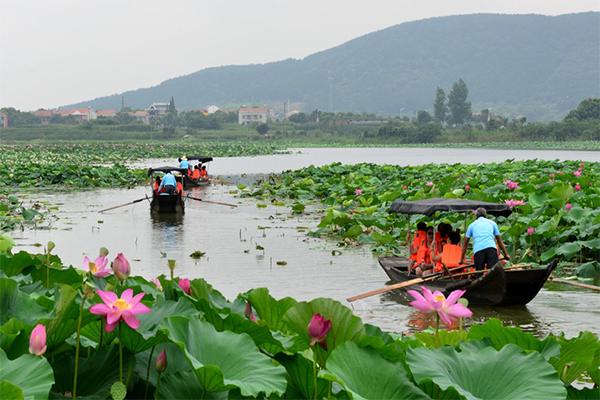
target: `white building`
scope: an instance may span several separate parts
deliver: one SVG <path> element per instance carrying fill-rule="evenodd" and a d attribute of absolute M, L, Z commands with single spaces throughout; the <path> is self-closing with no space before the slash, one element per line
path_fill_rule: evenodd
<path fill-rule="evenodd" d="M 238 112 L 238 118 L 239 124 L 244 125 L 249 125 L 254 122 L 263 123 L 267 123 L 268 113 L 268 108 L 240 108 Z"/>

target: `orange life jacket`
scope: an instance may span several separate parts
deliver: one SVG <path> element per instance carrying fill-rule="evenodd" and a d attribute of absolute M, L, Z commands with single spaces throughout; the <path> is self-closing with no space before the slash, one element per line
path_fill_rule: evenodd
<path fill-rule="evenodd" d="M 421 245 L 418 250 L 417 255 L 417 261 L 416 259 L 415 267 L 425 263 L 430 263 L 432 262 L 431 257 L 431 252 L 426 240 L 423 240 Z"/>
<path fill-rule="evenodd" d="M 204 169 L 200 171 L 200 175 L 203 177 L 207 177 L 207 171 Z"/>
<path fill-rule="evenodd" d="M 435 268 L 435 273 L 443 270 L 442 262 L 446 265 L 448 269 L 459 267 L 460 258 L 462 253 L 462 248 L 458 245 L 448 244 L 444 244 L 441 256 L 441 261 L 437 261 Z"/>
<path fill-rule="evenodd" d="M 426 239 L 426 231 L 420 230 L 415 233 L 412 244 L 413 248 L 420 248 L 420 247 Z M 414 261 L 417 261 L 418 252 L 410 255 L 410 259 Z"/>
<path fill-rule="evenodd" d="M 200 170 L 197 168 L 196 168 L 191 175 L 192 179 L 199 179 L 200 177 Z"/>
<path fill-rule="evenodd" d="M 185 195 L 181 182 L 177 182 L 177 192 L 181 194 L 183 196 Z"/>

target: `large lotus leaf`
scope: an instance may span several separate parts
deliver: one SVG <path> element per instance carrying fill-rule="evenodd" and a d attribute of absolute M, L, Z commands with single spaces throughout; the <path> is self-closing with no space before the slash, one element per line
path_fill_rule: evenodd
<path fill-rule="evenodd" d="M 574 193 L 574 188 L 569 184 L 559 183 L 561 184 L 556 184 L 551 193 L 556 197 L 563 199 L 568 199 L 572 197 Z"/>
<path fill-rule="evenodd" d="M 202 279 L 195 279 L 191 281 L 190 289 L 192 297 L 197 300 L 203 298 L 209 301 L 215 307 L 223 309 L 223 308 L 230 307 L 230 304 L 226 298 L 218 291 L 211 286 L 206 280 Z"/>
<path fill-rule="evenodd" d="M 34 329 L 29 325 L 14 318 L 12 318 L 0 328 L 0 346 L 5 352 L 9 359 L 14 359 L 19 357 L 24 354 L 28 354 L 30 333 Z"/>
<path fill-rule="evenodd" d="M 565 399 L 566 391 L 556 372 L 540 354 L 536 352 L 527 355 L 516 345 L 508 344 L 498 352 L 492 347 L 487 347 L 477 351 L 472 351 L 472 347 L 467 346 L 459 353 L 453 348 L 448 346 L 438 349 L 429 350 L 423 347 L 407 350 L 407 362 L 417 383 L 430 377 L 443 391 L 452 386 L 463 396 L 470 400 L 483 399 Z"/>
<path fill-rule="evenodd" d="M 7 381 L 2 381 L 0 384 L 0 396 L 5 399 L 18 400 L 25 400 L 24 393 L 22 389 L 15 385 L 14 385 Z"/>
<path fill-rule="evenodd" d="M 556 254 L 562 254 L 568 260 L 572 258 L 572 256 L 580 251 L 580 247 L 577 243 L 573 243 L 572 242 L 568 243 L 565 243 L 556 249 Z"/>
<path fill-rule="evenodd" d="M 44 286 L 52 288 L 56 284 L 62 284 L 79 287 L 83 284 L 83 278 L 77 270 L 71 267 L 66 269 L 59 269 L 54 267 L 50 267 L 49 272 L 47 271 L 48 267 L 43 265 L 40 269 L 31 269 L 31 276 L 34 281 L 41 281 Z M 49 277 L 49 284 L 47 281 Z"/>
<path fill-rule="evenodd" d="M 472 325 L 465 340 L 469 341 L 473 340 L 478 341 L 488 338 L 494 347 L 498 351 L 508 344 L 515 344 L 527 353 L 534 351 L 538 352 L 548 360 L 552 357 L 557 357 L 560 353 L 560 346 L 556 339 L 552 336 L 548 336 L 545 340 L 536 339 L 533 334 L 524 332 L 520 328 L 504 327 L 499 319 L 492 318 L 482 325 Z"/>
<path fill-rule="evenodd" d="M 42 399 L 47 398 L 54 381 L 53 371 L 49 363 L 45 358 L 28 354 L 22 356 L 12 361 L 7 358 L 3 350 L 0 349 L 0 382 L 8 381 L 8 382 L 22 390 L 25 398 L 29 398 Z M 2 392 L 2 399 L 11 398 L 6 396 Z M 10 387 L 11 392 L 15 392 L 14 388 Z"/>
<path fill-rule="evenodd" d="M 600 398 L 600 387 L 590 388 L 586 387 L 579 389 L 572 386 L 567 386 L 567 399 L 572 400 L 596 400 Z"/>
<path fill-rule="evenodd" d="M 413 384 L 408 377 L 402 363 L 398 361 L 394 362 L 389 361 L 380 356 L 376 350 L 368 347 L 362 348 L 352 342 L 347 342 L 338 346 L 332 352 L 327 362 L 328 373 L 323 374 L 325 378 L 336 381 L 342 385 L 347 391 L 351 392 L 354 399 L 430 399 L 427 395 Z"/>
<path fill-rule="evenodd" d="M 393 237 L 389 234 L 381 234 L 376 231 L 374 231 L 371 236 L 377 243 L 381 245 L 385 245 L 389 244 L 393 242 Z"/>
<path fill-rule="evenodd" d="M 36 325 L 39 319 L 48 317 L 48 312 L 42 307 L 29 295 L 19 290 L 17 286 L 17 282 L 11 279 L 5 278 L 0 278 L 0 327 L 12 318 L 16 318 L 20 321 L 32 326 Z"/>
<path fill-rule="evenodd" d="M 123 323 L 122 330 L 122 338 L 124 346 L 133 353 L 138 353 L 154 346 L 166 340 L 164 333 L 159 330 L 159 324 L 165 317 L 180 315 L 199 315 L 198 311 L 188 299 L 182 298 L 177 301 L 166 301 L 161 296 L 152 307 L 151 313 L 141 314 L 136 317 L 141 321 L 139 327 L 136 331 Z"/>
<path fill-rule="evenodd" d="M 600 347 L 599 339 L 592 333 L 588 331 L 580 332 L 579 337 L 568 340 L 561 338 L 557 338 L 560 342 L 560 357 L 552 357 L 549 361 L 559 374 L 561 379 L 565 382 L 569 384 L 579 377 L 585 371 L 595 371 L 600 368 L 598 354 Z"/>
<path fill-rule="evenodd" d="M 463 331 L 453 331 L 439 330 L 438 334 L 427 332 L 415 333 L 415 337 L 425 344 L 428 348 L 438 348 L 447 345 L 453 346 L 460 342 L 467 336 L 467 332 Z"/>
<path fill-rule="evenodd" d="M 581 277 L 588 278 L 593 278 L 597 277 L 600 273 L 600 264 L 596 261 L 592 261 L 587 263 L 581 264 L 575 271 L 576 275 Z"/>
<path fill-rule="evenodd" d="M 19 253 L 13 255 L 5 254 L 0 254 L 0 269 L 5 273 L 7 277 L 11 277 L 20 274 L 26 267 L 39 265 L 42 263 L 36 257 L 24 251 L 20 251 Z"/>
<path fill-rule="evenodd" d="M 582 246 L 593 250 L 599 250 L 600 248 L 600 238 L 596 238 L 591 240 L 585 241 L 581 241 L 577 242 Z"/>
<path fill-rule="evenodd" d="M 363 233 L 363 229 L 361 225 L 359 224 L 354 224 L 356 225 L 352 225 L 349 229 L 344 232 L 342 236 L 346 238 L 355 238 Z"/>
<path fill-rule="evenodd" d="M 186 372 L 179 371 L 175 373 L 163 373 L 161 376 L 159 388 L 158 399 L 197 399 L 220 400 L 224 400 L 228 399 L 228 391 L 218 392 L 214 393 L 210 392 L 206 392 L 192 371 Z"/>
<path fill-rule="evenodd" d="M 533 205 L 535 207 L 542 207 L 548 199 L 548 195 L 544 192 L 540 193 L 536 192 L 531 192 L 528 198 L 528 200 L 529 204 Z"/>
<path fill-rule="evenodd" d="M 161 324 L 161 329 L 165 330 L 171 340 L 179 346 L 185 354 L 202 386 L 209 392 L 219 392 L 238 387 L 245 396 L 258 396 L 261 391 L 268 396 L 272 393 L 282 394 L 286 388 L 285 369 L 281 366 L 274 366 L 272 360 L 262 354 L 248 335 L 242 334 L 236 334 L 228 331 L 217 332 L 210 323 L 199 320 L 195 317 L 186 317 L 178 316 L 166 318 Z"/>
<path fill-rule="evenodd" d="M 291 356 L 280 353 L 274 357 L 278 362 L 285 367 L 287 373 L 286 376 L 288 383 L 286 391 L 286 398 L 299 399 L 314 399 L 314 362 L 299 354 L 295 354 Z M 329 388 L 329 382 L 319 377 L 317 380 L 318 392 L 317 398 L 322 399 L 327 397 Z"/>
<path fill-rule="evenodd" d="M 90 357 L 81 357 L 81 351 L 78 368 L 77 391 L 77 397 L 100 399 L 109 398 L 111 386 L 119 380 L 119 350 L 118 346 L 104 346 L 92 353 Z M 75 357 L 64 357 L 52 363 L 56 384 L 52 390 L 59 393 L 72 392 L 73 388 L 73 380 L 75 368 Z M 124 375 L 129 364 L 134 361 L 133 356 L 124 351 L 123 355 Z"/>
<path fill-rule="evenodd" d="M 269 327 L 273 330 L 284 332 L 288 332 L 289 330 L 284 321 L 284 317 L 288 310 L 298 303 L 295 299 L 288 297 L 278 300 L 274 299 L 269 293 L 268 288 L 257 288 L 248 292 L 248 299 L 253 307 L 256 311 L 259 318 L 266 321 Z"/>
<path fill-rule="evenodd" d="M 308 302 L 300 302 L 290 309 L 284 317 L 284 321 L 290 329 L 297 333 L 308 345 L 311 341 L 306 330 L 310 321 L 314 315 L 319 314 L 326 320 L 331 320 L 331 327 L 326 336 L 326 340 L 328 351 L 327 353 L 318 345 L 313 346 L 313 351 L 317 351 L 322 361 L 326 360 L 327 356 L 337 346 L 347 341 L 353 341 L 359 344 L 366 336 L 365 329 L 360 318 L 356 317 L 349 308 L 345 307 L 341 303 L 328 298 L 318 298 Z"/>
<path fill-rule="evenodd" d="M 202 311 L 205 320 L 213 325 L 216 330 L 220 332 L 225 331 L 229 331 L 240 334 L 243 333 L 250 335 L 255 344 L 271 354 L 283 351 L 294 346 L 294 342 L 288 338 L 281 337 L 286 345 L 275 339 L 271 331 L 264 321 L 257 323 L 241 315 L 234 313 L 223 315 L 219 313 L 213 308 L 209 304 L 205 299 L 201 299 L 197 304 L 198 309 Z"/>

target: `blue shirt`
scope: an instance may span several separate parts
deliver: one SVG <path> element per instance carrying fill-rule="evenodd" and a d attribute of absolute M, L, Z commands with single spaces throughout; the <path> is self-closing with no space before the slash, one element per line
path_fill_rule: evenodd
<path fill-rule="evenodd" d="M 493 221 L 483 217 L 479 217 L 476 221 L 469 225 L 465 236 L 468 238 L 474 237 L 473 253 L 477 253 L 479 251 L 489 248 L 496 248 L 495 236 L 500 234 L 497 224 Z"/>
<path fill-rule="evenodd" d="M 181 161 L 180 162 L 180 168 L 187 169 L 189 168 L 189 162 L 187 160 L 183 160 Z"/>
<path fill-rule="evenodd" d="M 172 186 L 176 187 L 177 185 L 176 179 L 175 179 L 174 175 L 169 172 L 163 176 L 161 183 L 159 187 L 159 192 L 165 186 Z"/>

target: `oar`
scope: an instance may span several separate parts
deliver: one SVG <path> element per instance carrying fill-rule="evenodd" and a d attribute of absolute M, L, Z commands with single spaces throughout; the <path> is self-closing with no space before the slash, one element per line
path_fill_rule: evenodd
<path fill-rule="evenodd" d="M 192 197 L 188 195 L 186 198 L 209 203 L 214 204 L 228 206 L 233 207 L 237 207 L 237 205 L 230 204 L 226 203 L 216 202 L 212 201 L 204 200 L 200 198 Z"/>
<path fill-rule="evenodd" d="M 442 271 L 429 275 L 424 278 L 418 278 L 407 281 L 389 286 L 355 296 L 346 299 L 350 302 L 368 297 L 400 288 L 435 279 L 440 275 L 446 273 L 446 271 Z M 474 264 L 469 265 L 465 265 L 460 267 L 453 268 L 448 271 L 451 271 L 461 269 L 473 266 Z"/>
<path fill-rule="evenodd" d="M 147 195 L 145 198 L 138 199 L 131 202 L 116 206 L 102 210 L 98 211 L 101 212 L 102 212 L 118 208 L 137 203 L 142 201 L 146 199 L 148 199 Z"/>
<path fill-rule="evenodd" d="M 577 283 L 564 280 L 558 279 L 551 277 L 548 279 L 553 282 L 555 282 L 572 285 L 574 286 L 581 287 L 589 289 L 596 290 L 600 291 L 600 287 L 592 285 Z"/>
<path fill-rule="evenodd" d="M 530 267 L 532 265 L 530 264 L 523 264 L 519 265 L 515 265 L 507 267 L 504 267 L 504 270 L 512 270 L 520 268 Z M 452 274 L 452 277 L 456 277 L 469 275 L 476 274 L 481 272 L 483 271 L 472 271 L 463 273 L 456 274 Z M 447 277 L 443 275 L 442 279 L 447 279 Z"/>
<path fill-rule="evenodd" d="M 215 179 L 208 178 L 210 179 L 207 180 L 220 183 L 233 184 L 235 183 L 227 181 Z"/>

